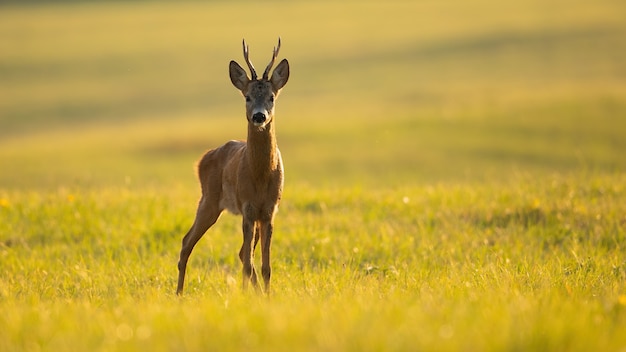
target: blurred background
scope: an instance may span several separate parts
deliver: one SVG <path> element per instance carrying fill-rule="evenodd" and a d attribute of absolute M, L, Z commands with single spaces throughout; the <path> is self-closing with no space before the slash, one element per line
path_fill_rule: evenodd
<path fill-rule="evenodd" d="M 244 65 L 241 46 L 242 37 L 249 43 L 253 63 L 261 70 L 266 65 L 279 35 L 282 39 L 280 58 L 289 58 L 292 75 L 276 106 L 278 140 L 286 166 L 288 185 L 381 187 L 444 182 L 490 182 L 527 174 L 531 177 L 573 173 L 622 173 L 626 166 L 626 2 L 619 0 L 580 1 L 576 0 L 475 1 L 455 0 L 383 1 L 171 1 L 0 2 L 0 188 L 99 187 L 109 185 L 188 186 L 197 184 L 193 166 L 206 150 L 247 135 L 243 99 L 228 79 L 228 62 L 233 59 Z"/>

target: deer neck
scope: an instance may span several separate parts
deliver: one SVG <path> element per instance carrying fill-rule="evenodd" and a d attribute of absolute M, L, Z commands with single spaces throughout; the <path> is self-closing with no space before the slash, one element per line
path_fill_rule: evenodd
<path fill-rule="evenodd" d="M 247 163 L 254 174 L 260 177 L 266 176 L 272 171 L 278 169 L 277 145 L 273 121 L 270 121 L 264 128 L 260 130 L 252 125 L 248 125 L 247 150 Z"/>

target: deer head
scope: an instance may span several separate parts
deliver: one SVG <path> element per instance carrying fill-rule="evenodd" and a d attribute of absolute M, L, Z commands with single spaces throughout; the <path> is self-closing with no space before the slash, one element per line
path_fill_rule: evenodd
<path fill-rule="evenodd" d="M 243 44 L 243 52 L 245 60 L 251 72 L 251 78 L 248 78 L 246 71 L 234 60 L 229 63 L 229 73 L 231 81 L 236 88 L 241 91 L 246 100 L 246 116 L 249 124 L 260 130 L 264 130 L 266 126 L 272 122 L 274 114 L 274 103 L 282 87 L 287 83 L 289 76 L 289 64 L 287 60 L 283 59 L 274 70 L 270 79 L 269 74 L 271 69 L 279 52 L 281 43 L 279 37 L 278 46 L 274 48 L 272 58 L 265 70 L 261 79 L 257 79 L 257 74 L 249 58 L 249 49 L 244 39 Z"/>

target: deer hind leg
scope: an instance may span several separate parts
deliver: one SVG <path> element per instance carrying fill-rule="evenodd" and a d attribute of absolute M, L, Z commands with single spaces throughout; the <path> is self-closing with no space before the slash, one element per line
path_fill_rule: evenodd
<path fill-rule="evenodd" d="M 259 230 L 256 222 L 251 220 L 244 214 L 242 227 L 243 231 L 243 243 L 239 253 L 240 259 L 243 265 L 243 289 L 246 289 L 249 281 L 256 289 L 257 285 L 257 276 L 254 264 L 254 249 L 255 249 L 259 239 Z"/>
<path fill-rule="evenodd" d="M 177 294 L 181 296 L 183 290 L 186 268 L 189 257 L 194 247 L 207 230 L 217 221 L 221 212 L 217 204 L 210 201 L 207 197 L 203 196 L 200 201 L 198 207 L 195 220 L 192 226 L 183 239 L 178 266 L 179 274 L 178 279 Z"/>

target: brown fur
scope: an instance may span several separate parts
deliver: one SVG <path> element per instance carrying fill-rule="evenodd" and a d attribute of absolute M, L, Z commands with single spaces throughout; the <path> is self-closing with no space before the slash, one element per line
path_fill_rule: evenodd
<path fill-rule="evenodd" d="M 245 71 L 236 62 L 231 61 L 229 68 L 230 77 L 234 86 L 240 90 L 246 99 L 246 114 L 248 122 L 248 133 L 247 142 L 239 141 L 230 141 L 223 145 L 206 153 L 198 164 L 198 171 L 202 192 L 194 223 L 183 239 L 178 266 L 179 271 L 177 293 L 182 295 L 188 259 L 195 245 L 204 234 L 217 220 L 224 210 L 242 215 L 243 244 L 239 253 L 243 266 L 243 288 L 250 282 L 257 288 L 257 275 L 253 263 L 254 250 L 260 240 L 262 256 L 262 274 L 266 293 L 269 294 L 271 270 L 270 261 L 270 250 L 274 219 L 282 194 L 284 174 L 281 156 L 276 143 L 274 113 L 274 101 L 289 78 L 289 63 L 284 59 L 276 68 L 269 79 L 264 75 L 262 79 L 249 79 Z M 254 113 L 261 113 L 265 118 L 263 122 L 255 121 Z M 266 71 L 268 73 L 279 51 L 274 48 L 274 56 Z M 247 57 L 247 47 L 244 41 L 244 55 L 250 68 L 254 69 Z M 256 77 L 254 70 L 251 76 Z"/>

